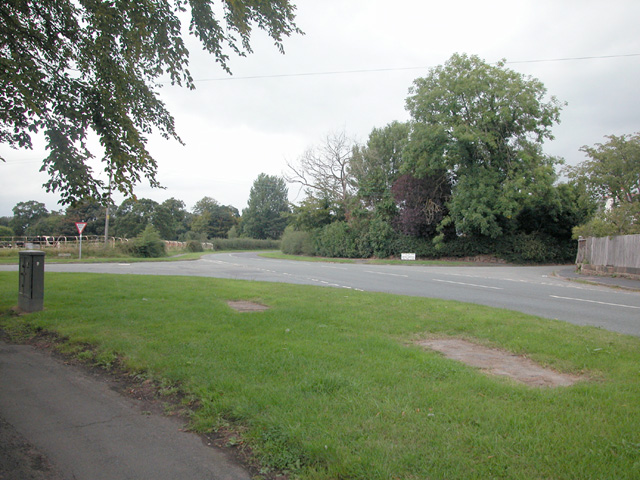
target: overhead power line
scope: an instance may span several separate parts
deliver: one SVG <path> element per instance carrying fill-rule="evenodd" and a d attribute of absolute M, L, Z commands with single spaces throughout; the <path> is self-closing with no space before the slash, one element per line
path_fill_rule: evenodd
<path fill-rule="evenodd" d="M 625 54 L 611 55 L 595 56 L 571 57 L 552 59 L 525 60 L 519 61 L 506 61 L 505 64 L 537 63 L 553 62 L 576 61 L 585 60 L 604 59 L 608 59 L 630 57 L 635 57 L 640 56 L 640 53 L 636 53 L 632 54 Z"/>
<path fill-rule="evenodd" d="M 369 69 L 340 70 L 313 72 L 305 72 L 277 74 L 242 76 L 234 77 L 235 76 L 210 78 L 196 79 L 193 82 L 205 82 L 228 81 L 281 78 L 319 76 L 340 75 L 348 74 L 386 72 L 416 70 L 425 70 L 433 67 L 425 66 L 415 66 L 411 67 L 396 67 Z M 632 54 L 604 55 L 600 56 L 567 57 L 552 59 L 542 59 L 509 61 L 505 61 L 505 64 L 546 63 L 555 62 L 580 61 L 602 59 L 609 59 L 631 57 L 639 57 L 640 53 L 634 53 Z"/>

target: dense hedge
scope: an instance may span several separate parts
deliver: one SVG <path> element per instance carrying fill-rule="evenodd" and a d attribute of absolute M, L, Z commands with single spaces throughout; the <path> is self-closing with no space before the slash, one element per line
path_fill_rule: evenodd
<path fill-rule="evenodd" d="M 214 250 L 280 250 L 280 240 L 264 240 L 239 237 L 237 238 L 215 238 L 207 241 L 207 243 L 212 244 Z"/>
<path fill-rule="evenodd" d="M 474 257 L 480 255 L 489 255 L 514 263 L 528 264 L 573 262 L 577 251 L 577 242 L 570 239 L 564 240 L 538 233 L 507 235 L 494 239 L 486 237 L 458 237 L 437 245 L 430 239 L 418 238 L 397 234 L 386 223 L 371 221 L 356 228 L 344 222 L 335 222 L 313 232 L 303 232 L 287 229 L 282 240 L 282 252 L 290 254 L 298 254 L 342 258 L 382 258 L 397 257 L 406 252 L 416 253 L 417 257 L 426 259 Z"/>
<path fill-rule="evenodd" d="M 304 231 L 297 231 L 288 226 L 283 235 L 281 243 L 281 250 L 285 253 L 293 255 L 299 255 L 312 256 L 316 254 L 316 249 L 315 249 L 313 236 L 310 232 Z"/>

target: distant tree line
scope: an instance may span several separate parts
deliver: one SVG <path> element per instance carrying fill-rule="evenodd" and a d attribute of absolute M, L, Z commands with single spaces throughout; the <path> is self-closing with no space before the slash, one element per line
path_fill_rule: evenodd
<path fill-rule="evenodd" d="M 243 237 L 259 239 L 277 239 L 281 237 L 289 217 L 290 211 L 286 184 L 282 178 L 261 174 L 255 182 L 251 190 L 248 207 L 241 214 L 236 207 L 221 204 L 211 197 L 205 196 L 189 211 L 182 200 L 171 198 L 161 203 L 145 198 L 129 198 L 119 205 L 109 205 L 109 236 L 132 238 L 140 236 L 149 225 L 153 226 L 162 239 L 186 241 L 192 240 L 205 241 L 216 238 Z M 105 235 L 107 208 L 96 199 L 86 199 L 62 210 L 49 212 L 44 204 L 33 200 L 18 203 L 13 209 L 13 217 L 0 217 L 0 236 L 35 236 L 39 235 L 70 236 L 77 235 L 76 222 L 87 222 L 83 235 Z"/>

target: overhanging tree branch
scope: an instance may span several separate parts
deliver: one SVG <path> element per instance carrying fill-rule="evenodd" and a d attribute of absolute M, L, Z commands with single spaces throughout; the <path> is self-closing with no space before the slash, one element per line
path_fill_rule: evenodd
<path fill-rule="evenodd" d="M 157 93 L 158 79 L 167 75 L 173 84 L 195 88 L 188 67 L 188 51 L 182 39 L 181 13 L 187 11 L 191 13 L 190 30 L 223 68 L 229 72 L 225 47 L 241 55 L 251 52 L 250 37 L 253 25 L 267 32 L 282 52 L 282 38 L 301 32 L 294 23 L 295 7 L 287 0 L 256 1 L 252 0 L 225 0 L 223 18 L 215 18 L 212 0 L 140 0 L 133 2 L 98 2 L 91 0 L 7 0 L 0 3 L 0 141 L 14 148 L 32 148 L 31 135 L 44 131 L 49 152 L 42 168 L 51 178 L 44 186 L 50 191 L 60 193 L 64 204 L 74 203 L 87 195 L 107 200 L 110 194 L 86 163 L 92 156 L 85 142 L 90 131 L 96 132 L 104 152 L 105 171 L 113 175 L 112 187 L 130 197 L 143 177 L 156 187 L 157 164 L 147 149 L 147 135 L 157 131 L 164 137 L 180 141 L 173 119 Z"/>

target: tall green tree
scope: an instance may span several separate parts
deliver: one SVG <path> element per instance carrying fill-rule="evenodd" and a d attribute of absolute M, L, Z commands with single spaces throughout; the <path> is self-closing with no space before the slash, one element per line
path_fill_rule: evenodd
<path fill-rule="evenodd" d="M 152 224 L 153 218 L 158 205 L 156 201 L 144 198 L 137 199 L 131 198 L 125 200 L 117 209 L 114 215 L 114 235 L 120 237 L 125 237 L 130 239 L 138 236 L 144 231 L 147 225 Z"/>
<path fill-rule="evenodd" d="M 38 219 L 36 223 L 28 228 L 26 232 L 27 235 L 62 236 L 74 236 L 78 235 L 77 229 L 74 223 L 69 220 L 62 212 L 53 211 L 47 216 Z"/>
<path fill-rule="evenodd" d="M 29 227 L 35 225 L 39 220 L 48 216 L 49 212 L 44 203 L 31 200 L 32 201 L 20 202 L 13 207 L 12 211 L 14 215 L 9 225 L 16 235 L 35 234 L 28 231 Z"/>
<path fill-rule="evenodd" d="M 227 238 L 228 231 L 237 224 L 239 220 L 239 213 L 236 207 L 221 205 L 214 199 L 210 197 L 204 197 L 196 203 L 193 209 L 194 216 L 192 220 L 191 229 L 194 233 L 206 236 L 206 238 Z"/>
<path fill-rule="evenodd" d="M 300 204 L 293 207 L 292 225 L 297 230 L 310 232 L 316 229 L 319 229 L 336 221 L 344 221 L 344 215 L 337 215 L 333 209 L 330 200 L 308 196 Z"/>
<path fill-rule="evenodd" d="M 605 143 L 592 146 L 583 146 L 580 150 L 586 153 L 588 158 L 576 166 L 567 168 L 571 181 L 586 188 L 590 195 L 601 207 L 594 218 L 574 230 L 574 236 L 601 236 L 635 234 L 640 233 L 640 132 L 632 135 L 608 136 Z"/>
<path fill-rule="evenodd" d="M 374 128 L 370 134 L 366 145 L 354 147 L 350 169 L 357 187 L 357 195 L 365 208 L 374 210 L 388 218 L 395 214 L 395 203 L 392 198 L 391 189 L 393 185 L 400 176 L 403 163 L 403 152 L 409 142 L 410 124 L 395 121 L 382 128 Z"/>
<path fill-rule="evenodd" d="M 246 236 L 258 239 L 277 239 L 281 237 L 288 221 L 287 217 L 290 212 L 288 197 L 288 190 L 285 182 L 282 178 L 261 173 L 254 182 L 250 192 L 247 208 L 242 211 L 242 233 Z"/>
<path fill-rule="evenodd" d="M 554 97 L 546 99 L 547 90 L 540 81 L 506 68 L 503 62 L 491 66 L 478 57 L 455 54 L 444 65 L 431 69 L 428 76 L 415 80 L 405 104 L 413 119 L 410 145 L 406 149 L 407 168 L 414 176 L 419 177 L 424 173 L 439 169 L 448 171 L 454 183 L 449 207 L 449 215 L 442 224 L 454 224 L 457 231 L 466 234 L 496 237 L 513 227 L 513 219 L 520 210 L 522 202 L 527 196 L 552 187 L 555 178 L 555 166 L 560 160 L 542 154 L 542 145 L 545 139 L 552 139 L 551 127 L 558 122 L 562 104 Z"/>
<path fill-rule="evenodd" d="M 166 138 L 178 139 L 173 118 L 158 95 L 159 82 L 164 80 L 193 89 L 194 83 L 188 68 L 188 50 L 183 39 L 183 20 L 188 17 L 189 31 L 227 72 L 229 51 L 244 55 L 251 52 L 250 39 L 253 27 L 266 31 L 282 52 L 284 38 L 300 31 L 295 24 L 295 7 L 287 0 L 224 0 L 214 5 L 214 0 L 117 0 L 111 1 L 77 0 L 3 0 L 0 4 L 0 142 L 19 148 L 31 148 L 33 133 L 43 132 L 49 153 L 41 168 L 49 174 L 46 190 L 59 192 L 65 205 L 86 197 L 100 198 L 111 195 L 87 163 L 95 154 L 88 149 L 87 138 L 91 131 L 97 135 L 104 153 L 103 168 L 111 178 L 111 187 L 131 197 L 135 185 L 144 177 L 154 186 L 158 185 L 156 178 L 157 164 L 146 148 L 148 134 L 155 130 Z"/>
<path fill-rule="evenodd" d="M 592 147 L 584 145 L 581 149 L 588 158 L 576 166 L 567 168 L 570 178 L 584 184 L 593 197 L 603 203 L 610 201 L 612 206 L 616 207 L 627 203 L 640 202 L 640 132 L 632 135 L 608 135 L 605 143 L 598 143 Z"/>
<path fill-rule="evenodd" d="M 77 231 L 75 226 L 75 222 L 86 222 L 87 224 L 83 232 L 84 235 L 104 235 L 105 225 L 105 219 L 106 211 L 104 206 L 96 199 L 84 199 L 79 202 L 67 208 L 65 213 L 66 221 L 63 225 L 66 235 L 76 235 Z"/>
<path fill-rule="evenodd" d="M 155 210 L 152 223 L 157 230 L 162 239 L 167 240 L 178 240 L 180 236 L 185 234 L 188 230 L 188 223 L 190 216 L 183 201 L 174 198 L 170 198 L 161 203 Z"/>

